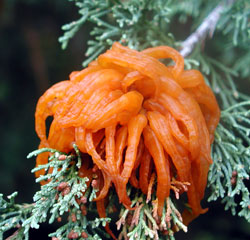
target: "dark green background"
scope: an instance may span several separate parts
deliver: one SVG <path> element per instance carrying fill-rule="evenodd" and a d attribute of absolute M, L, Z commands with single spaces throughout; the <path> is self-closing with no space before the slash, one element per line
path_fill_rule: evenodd
<path fill-rule="evenodd" d="M 84 53 L 86 49 L 86 42 L 89 37 L 90 26 L 84 26 L 70 43 L 67 51 L 62 51 L 57 38 L 63 34 L 60 26 L 77 18 L 77 11 L 72 4 L 64 0 L 45 0 L 41 1 L 29 0 L 0 0 L 0 135 L 0 191 L 6 195 L 10 194 L 14 191 L 18 191 L 19 195 L 17 199 L 19 203 L 32 201 L 32 196 L 39 187 L 30 171 L 34 167 L 35 159 L 25 159 L 28 153 L 37 148 L 39 142 L 34 130 L 34 115 L 36 102 L 43 92 L 53 84 L 59 81 L 67 79 L 71 71 L 81 69 L 81 63 L 84 59 Z M 250 224 L 238 217 L 232 217 L 230 212 L 225 212 L 223 206 L 219 202 L 205 204 L 210 209 L 208 213 L 200 217 L 189 225 L 189 230 L 188 234 L 180 233 L 176 234 L 176 239 L 199 240 L 211 240 L 216 239 L 223 240 L 250 239 Z M 44 225 L 40 230 L 31 232 L 31 239 L 48 239 L 47 234 L 56 227 Z"/>

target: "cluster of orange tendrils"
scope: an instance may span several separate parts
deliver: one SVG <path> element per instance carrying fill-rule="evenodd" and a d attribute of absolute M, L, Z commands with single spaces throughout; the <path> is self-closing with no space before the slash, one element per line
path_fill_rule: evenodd
<path fill-rule="evenodd" d="M 177 51 L 170 47 L 164 46 L 149 48 L 140 52 L 125 47 L 115 42 L 111 49 L 101 55 L 84 70 L 71 73 L 70 80 L 57 83 L 45 92 L 38 102 L 35 116 L 36 120 L 36 131 L 41 141 L 40 148 L 49 147 L 68 153 L 73 151 L 73 142 L 77 145 L 81 152 L 91 156 L 91 160 L 82 159 L 83 163 L 79 171 L 82 176 L 87 176 L 92 179 L 92 168 L 94 168 L 99 180 L 99 194 L 96 199 L 99 213 L 104 218 L 106 210 L 103 206 L 103 199 L 107 196 L 109 189 L 113 183 L 120 202 L 129 208 L 131 203 L 126 191 L 127 182 L 147 195 L 150 178 L 153 173 L 157 175 L 157 214 L 161 216 L 165 200 L 170 195 L 171 179 L 173 178 L 181 182 L 190 182 L 187 193 L 189 205 L 193 211 L 183 211 L 184 222 L 187 223 L 200 214 L 206 211 L 200 206 L 200 202 L 204 195 L 209 167 L 212 162 L 210 155 L 210 149 L 215 129 L 219 121 L 220 111 L 213 92 L 206 84 L 202 75 L 198 70 L 184 70 L 184 59 Z M 47 163 L 48 155 L 44 153 L 37 157 L 37 165 Z M 46 137 L 46 120 L 47 116 L 53 116 L 53 121 L 50 127 L 48 137 Z M 166 66 L 157 59 L 172 59 L 176 63 L 172 66 Z M 44 173 L 40 171 L 37 175 Z"/>

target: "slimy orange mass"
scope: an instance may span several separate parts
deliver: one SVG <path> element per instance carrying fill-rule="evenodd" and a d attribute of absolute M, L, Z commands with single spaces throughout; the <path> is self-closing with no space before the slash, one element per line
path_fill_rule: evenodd
<path fill-rule="evenodd" d="M 79 176 L 91 179 L 94 171 L 96 176 L 95 182 L 98 186 L 99 192 L 95 200 L 100 217 L 105 217 L 104 200 L 107 196 L 110 188 L 114 188 L 119 198 L 120 203 L 131 209 L 131 200 L 127 194 L 126 187 L 129 183 L 135 188 L 139 189 L 146 195 L 151 191 L 156 191 L 158 216 L 162 215 L 165 200 L 173 189 L 171 183 L 177 181 L 187 185 L 188 204 L 192 210 L 184 210 L 182 216 L 186 224 L 206 210 L 201 207 L 200 202 L 204 195 L 209 167 L 212 162 L 210 151 L 214 133 L 220 117 L 220 111 L 214 95 L 210 87 L 206 84 L 202 75 L 198 70 L 184 70 L 184 59 L 177 51 L 172 48 L 164 46 L 149 48 L 140 52 L 125 47 L 118 43 L 114 43 L 111 49 L 101 55 L 86 68 L 81 71 L 70 73 L 70 80 L 59 82 L 46 91 L 38 102 L 35 115 L 36 125 L 36 131 L 41 141 L 40 147 L 50 147 L 66 153 L 74 152 L 73 144 L 75 143 L 83 154 L 82 166 L 79 170 Z M 48 153 L 42 153 L 37 158 L 37 165 L 48 163 Z M 48 116 L 53 116 L 53 121 L 46 137 L 46 120 Z M 159 59 L 173 59 L 174 65 L 166 66 Z M 152 175 L 156 180 L 156 189 L 151 189 Z M 37 176 L 44 174 L 42 170 L 37 172 Z M 107 225 L 106 230 L 112 235 Z"/>

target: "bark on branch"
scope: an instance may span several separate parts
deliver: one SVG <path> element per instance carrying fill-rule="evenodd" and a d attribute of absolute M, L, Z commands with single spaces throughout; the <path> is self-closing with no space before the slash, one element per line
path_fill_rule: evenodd
<path fill-rule="evenodd" d="M 217 5 L 217 7 L 213 9 L 211 13 L 206 17 L 202 23 L 197 29 L 197 30 L 190 35 L 186 40 L 182 42 L 182 48 L 180 52 L 183 57 L 185 57 L 189 55 L 197 44 L 205 39 L 208 34 L 211 38 L 216 27 L 216 25 L 225 7 L 225 5 L 221 3 Z M 235 1 L 232 0 L 228 1 L 227 6 L 232 4 Z"/>

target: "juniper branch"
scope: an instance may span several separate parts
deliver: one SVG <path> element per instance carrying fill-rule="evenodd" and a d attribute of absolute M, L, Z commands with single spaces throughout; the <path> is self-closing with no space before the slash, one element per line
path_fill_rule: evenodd
<path fill-rule="evenodd" d="M 230 209 L 233 215 L 237 214 L 236 209 L 237 205 L 239 210 L 238 215 L 245 217 L 246 220 L 250 222 L 250 204 L 249 191 L 246 185 L 246 180 L 248 180 L 250 176 L 250 166 L 249 162 L 250 156 L 250 142 L 249 138 L 250 132 L 250 122 L 249 118 L 250 114 L 250 100 L 242 102 L 229 107 L 221 113 L 221 121 L 216 131 L 215 138 L 215 142 L 213 146 L 212 153 L 214 163 L 211 167 L 208 178 L 208 185 L 212 190 L 208 201 L 213 201 L 221 198 L 223 203 L 225 204 L 225 210 Z M 236 203 L 235 196 L 240 194 L 239 203 Z"/>
<path fill-rule="evenodd" d="M 129 210 L 122 206 L 120 213 L 120 218 L 117 222 L 117 229 L 119 230 L 123 224 L 122 230 L 119 235 L 118 239 L 127 239 L 132 240 L 139 239 L 143 240 L 150 239 L 169 239 L 174 240 L 174 233 L 172 229 L 173 227 L 179 230 L 184 230 L 182 231 L 187 232 L 187 227 L 183 224 L 182 220 L 181 215 L 177 209 L 173 199 L 173 197 L 168 197 L 165 202 L 161 219 L 157 214 L 157 203 L 156 194 L 154 193 L 152 197 L 153 201 L 147 202 L 147 197 L 138 190 L 133 200 L 131 206 L 135 207 L 134 211 Z"/>
<path fill-rule="evenodd" d="M 10 229 L 18 229 L 8 238 L 13 239 L 29 239 L 29 229 L 34 228 L 38 229 L 41 223 L 46 221 L 50 224 L 59 219 L 62 215 L 69 214 L 68 222 L 57 229 L 56 231 L 48 236 L 58 238 L 62 240 L 70 239 L 70 235 L 78 236 L 87 235 L 89 239 L 102 239 L 101 236 L 107 236 L 104 230 L 100 230 L 99 224 L 104 224 L 111 220 L 108 218 L 101 218 L 97 217 L 97 212 L 92 210 L 91 203 L 90 195 L 91 189 L 87 190 L 86 182 L 89 181 L 87 177 L 82 178 L 78 176 L 78 171 L 81 166 L 80 155 L 78 148 L 74 146 L 76 154 L 72 155 L 66 155 L 56 150 L 47 148 L 36 150 L 28 155 L 29 158 L 45 152 L 50 152 L 49 163 L 37 166 L 32 172 L 43 170 L 46 172 L 37 179 L 37 182 L 44 181 L 48 182 L 42 186 L 40 190 L 36 192 L 33 199 L 34 203 L 21 205 L 15 204 L 14 199 L 17 193 L 15 193 L 8 197 L 9 201 L 4 200 L 2 195 L 0 195 L 0 239 L 3 239 L 4 234 L 6 235 Z M 91 220 L 86 214 L 91 211 Z M 101 235 L 97 232 L 97 228 Z"/>

